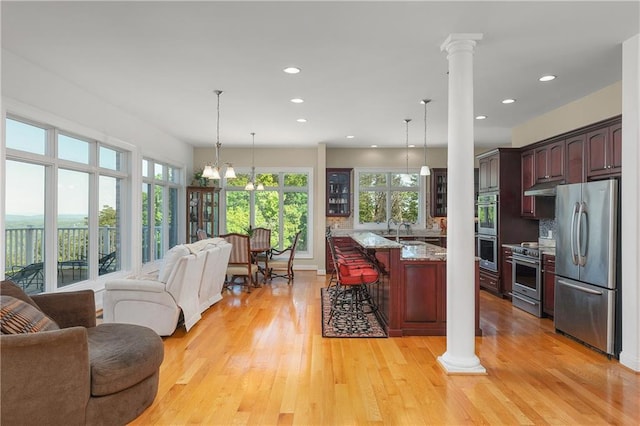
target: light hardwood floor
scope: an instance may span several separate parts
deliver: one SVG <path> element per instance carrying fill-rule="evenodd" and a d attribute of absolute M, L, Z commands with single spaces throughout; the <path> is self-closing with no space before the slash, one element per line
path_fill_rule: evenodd
<path fill-rule="evenodd" d="M 481 376 L 447 376 L 435 360 L 446 348 L 446 337 L 410 337 L 379 339 L 329 339 L 321 336 L 320 288 L 326 285 L 325 277 L 305 271 L 297 272 L 293 287 L 280 279 L 251 292 L 224 292 L 224 299 L 205 312 L 202 320 L 187 334 L 182 327 L 165 340 L 165 358 L 161 368 L 159 391 L 153 405 L 131 424 L 138 425 L 156 424 L 343 425 L 370 424 L 390 425 L 531 424 L 599 425 L 608 424 L 636 425 L 640 423 L 640 375 L 566 337 L 555 333 L 551 319 L 539 319 L 512 307 L 509 302 L 481 292 L 481 327 L 485 334 L 476 341 L 477 353 L 488 374 Z"/>

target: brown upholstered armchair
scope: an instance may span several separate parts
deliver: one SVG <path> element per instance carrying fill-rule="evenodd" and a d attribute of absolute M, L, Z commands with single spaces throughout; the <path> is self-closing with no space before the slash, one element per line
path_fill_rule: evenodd
<path fill-rule="evenodd" d="M 19 299 L 34 306 L 55 322 L 59 329 L 18 334 L 1 334 L 0 339 L 0 362 L 2 366 L 0 373 L 0 418 L 3 424 L 40 425 L 125 424 L 134 419 L 152 403 L 157 393 L 160 365 L 163 359 L 163 344 L 161 338 L 149 328 L 127 324 L 101 324 L 97 326 L 94 294 L 92 290 L 34 295 L 31 299 L 17 286 L 9 281 L 3 281 L 0 286 L 3 301 Z M 5 303 L 2 314 L 7 315 Z"/>

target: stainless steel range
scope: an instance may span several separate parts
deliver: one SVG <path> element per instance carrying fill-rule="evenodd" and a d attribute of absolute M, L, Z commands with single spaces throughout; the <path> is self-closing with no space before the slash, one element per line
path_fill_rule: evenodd
<path fill-rule="evenodd" d="M 512 301 L 513 305 L 538 317 L 542 317 L 542 279 L 541 256 L 537 243 L 522 243 L 521 246 L 512 246 L 512 284 Z"/>

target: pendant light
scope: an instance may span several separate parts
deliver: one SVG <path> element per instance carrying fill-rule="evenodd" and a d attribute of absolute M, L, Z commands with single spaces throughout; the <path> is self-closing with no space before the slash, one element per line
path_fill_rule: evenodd
<path fill-rule="evenodd" d="M 427 104 L 432 100 L 428 99 L 424 99 L 420 102 L 424 104 L 424 145 L 423 149 L 424 153 L 424 161 L 423 165 L 420 170 L 420 176 L 429 176 L 431 173 L 429 166 L 427 164 Z"/>
<path fill-rule="evenodd" d="M 219 134 L 220 122 L 220 95 L 224 92 L 220 90 L 215 90 L 214 92 L 217 96 L 217 116 L 216 139 L 215 151 L 216 159 L 215 164 L 212 166 L 209 162 L 205 167 L 203 171 L 203 177 L 211 179 L 220 179 L 221 177 L 220 173 L 219 158 L 220 158 L 219 154 L 221 145 L 220 140 Z M 235 178 L 236 176 L 235 172 L 231 163 L 225 163 L 227 167 L 224 177 L 227 179 Z"/>
<path fill-rule="evenodd" d="M 255 132 L 251 132 L 253 133 L 250 133 L 252 137 L 252 154 L 251 171 L 250 178 L 244 189 L 248 191 L 253 191 L 255 188 L 254 184 L 255 180 L 255 168 L 254 164 L 255 156 Z"/>
<path fill-rule="evenodd" d="M 409 129 L 409 123 L 412 119 L 405 119 L 404 121 L 406 125 L 406 173 L 409 174 Z"/>

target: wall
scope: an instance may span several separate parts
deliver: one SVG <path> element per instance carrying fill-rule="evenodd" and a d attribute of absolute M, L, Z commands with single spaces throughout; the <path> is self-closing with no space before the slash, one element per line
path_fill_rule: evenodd
<path fill-rule="evenodd" d="M 512 147 L 522 147 L 605 119 L 622 114 L 622 82 L 620 81 L 582 98 L 541 115 L 529 121 L 516 126 L 512 130 Z"/>
<path fill-rule="evenodd" d="M 14 100 L 32 108 L 34 112 L 40 112 L 59 117 L 59 121 L 73 126 L 89 128 L 94 132 L 132 144 L 141 154 L 182 166 L 190 165 L 192 158 L 192 147 L 161 130 L 120 109 L 72 82 L 66 80 L 62 77 L 50 72 L 3 49 L 2 54 L 2 99 Z"/>

